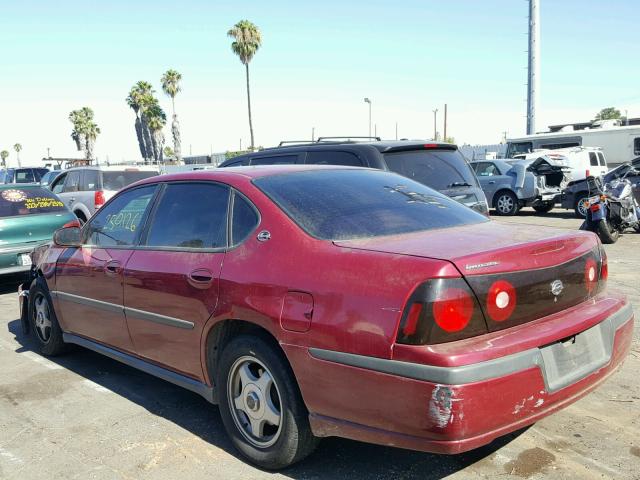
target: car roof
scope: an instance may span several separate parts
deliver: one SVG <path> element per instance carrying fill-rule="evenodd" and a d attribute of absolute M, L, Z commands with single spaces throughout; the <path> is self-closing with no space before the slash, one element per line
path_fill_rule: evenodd
<path fill-rule="evenodd" d="M 397 151 L 421 150 L 433 149 L 458 150 L 455 144 L 425 140 L 385 140 L 383 141 L 322 141 L 269 147 L 264 149 L 239 155 L 225 161 L 224 163 L 230 163 L 249 158 L 291 153 L 299 153 L 318 150 L 316 151 L 343 149 L 343 150 L 374 149 L 381 153 L 387 153 Z"/>
<path fill-rule="evenodd" d="M 148 178 L 135 183 L 137 185 L 167 181 L 210 180 L 220 180 L 236 178 L 254 179 L 271 176 L 301 172 L 316 171 L 330 171 L 363 170 L 380 171 L 377 169 L 372 169 L 359 167 L 330 165 L 288 164 L 281 164 L 279 165 L 243 166 L 222 168 L 210 170 L 200 170 L 166 174 Z"/>
<path fill-rule="evenodd" d="M 73 167 L 60 172 L 65 172 L 83 170 L 89 170 L 112 171 L 159 171 L 159 167 L 156 166 L 144 165 L 139 166 L 135 165 L 112 165 L 108 166 L 96 165 L 89 166 L 85 166 Z"/>

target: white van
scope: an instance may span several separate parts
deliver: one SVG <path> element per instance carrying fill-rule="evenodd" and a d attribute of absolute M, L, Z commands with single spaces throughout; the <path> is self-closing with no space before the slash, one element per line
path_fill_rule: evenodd
<path fill-rule="evenodd" d="M 517 158 L 534 159 L 542 157 L 547 157 L 561 164 L 568 166 L 571 170 L 571 181 L 581 180 L 591 175 L 598 176 L 604 175 L 609 169 L 602 149 L 594 147 L 570 147 L 568 148 L 537 150 L 531 153 L 516 156 Z"/>

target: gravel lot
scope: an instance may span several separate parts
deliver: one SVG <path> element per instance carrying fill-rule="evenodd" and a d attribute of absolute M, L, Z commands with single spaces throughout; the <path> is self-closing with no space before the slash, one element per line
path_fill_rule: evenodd
<path fill-rule="evenodd" d="M 196 395 L 89 351 L 79 349 L 68 355 L 50 360 L 33 352 L 33 343 L 20 332 L 15 283 L 4 279 L 0 289 L 0 468 L 0 479 L 196 479 L 227 478 L 260 479 L 266 478 L 319 479 L 324 478 L 379 479 L 494 478 L 498 477 L 571 479 L 610 478 L 640 479 L 640 322 L 636 322 L 632 352 L 619 372 L 596 391 L 568 408 L 543 420 L 525 431 L 503 438 L 484 448 L 458 456 L 440 456 L 369 445 L 340 439 L 326 439 L 308 460 L 281 473 L 274 474 L 253 468 L 240 460 L 225 436 L 218 410 Z M 626 234 L 616 244 L 606 247 L 609 258 L 609 287 L 624 291 L 634 304 L 637 319 L 640 313 L 640 234 Z M 577 229 L 580 222 L 561 209 L 540 217 L 528 208 L 517 217 L 499 220 L 517 224 Z"/>

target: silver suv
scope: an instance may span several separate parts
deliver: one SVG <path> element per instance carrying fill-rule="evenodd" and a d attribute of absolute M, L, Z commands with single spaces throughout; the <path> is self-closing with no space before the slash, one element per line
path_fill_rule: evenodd
<path fill-rule="evenodd" d="M 98 209 L 118 191 L 128 185 L 142 179 L 158 175 L 159 171 L 157 167 L 115 166 L 91 166 L 73 168 L 62 172 L 51 184 L 50 188 L 68 207 L 78 218 L 82 223 L 86 222 Z"/>

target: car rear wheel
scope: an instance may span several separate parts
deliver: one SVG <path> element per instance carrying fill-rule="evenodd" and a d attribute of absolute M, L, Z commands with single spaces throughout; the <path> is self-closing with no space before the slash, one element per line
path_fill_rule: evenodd
<path fill-rule="evenodd" d="M 498 215 L 505 216 L 511 216 L 517 214 L 519 207 L 518 200 L 515 194 L 509 191 L 503 191 L 498 194 L 494 202 L 494 207 Z"/>
<path fill-rule="evenodd" d="M 555 203 L 551 201 L 549 202 L 544 202 L 538 205 L 533 206 L 533 208 L 536 212 L 541 213 L 547 213 L 551 211 L 554 207 Z"/>
<path fill-rule="evenodd" d="M 574 210 L 576 218 L 583 219 L 586 217 L 588 197 L 587 193 L 582 192 L 581 194 L 576 195 L 576 199 L 574 203 Z"/>
<path fill-rule="evenodd" d="M 307 412 L 291 370 L 281 353 L 267 341 L 257 336 L 241 335 L 231 340 L 221 353 L 219 379 L 220 410 L 224 425 L 234 445 L 251 463 L 266 469 L 277 469 L 286 467 L 301 460 L 313 451 L 319 440 L 311 433 Z"/>
<path fill-rule="evenodd" d="M 63 340 L 62 331 L 59 325 L 51 300 L 47 287 L 43 279 L 39 277 L 34 280 L 29 291 L 29 312 L 31 325 L 31 329 L 39 346 L 40 353 L 47 356 L 54 356 L 62 353 L 66 350 L 66 346 Z"/>

